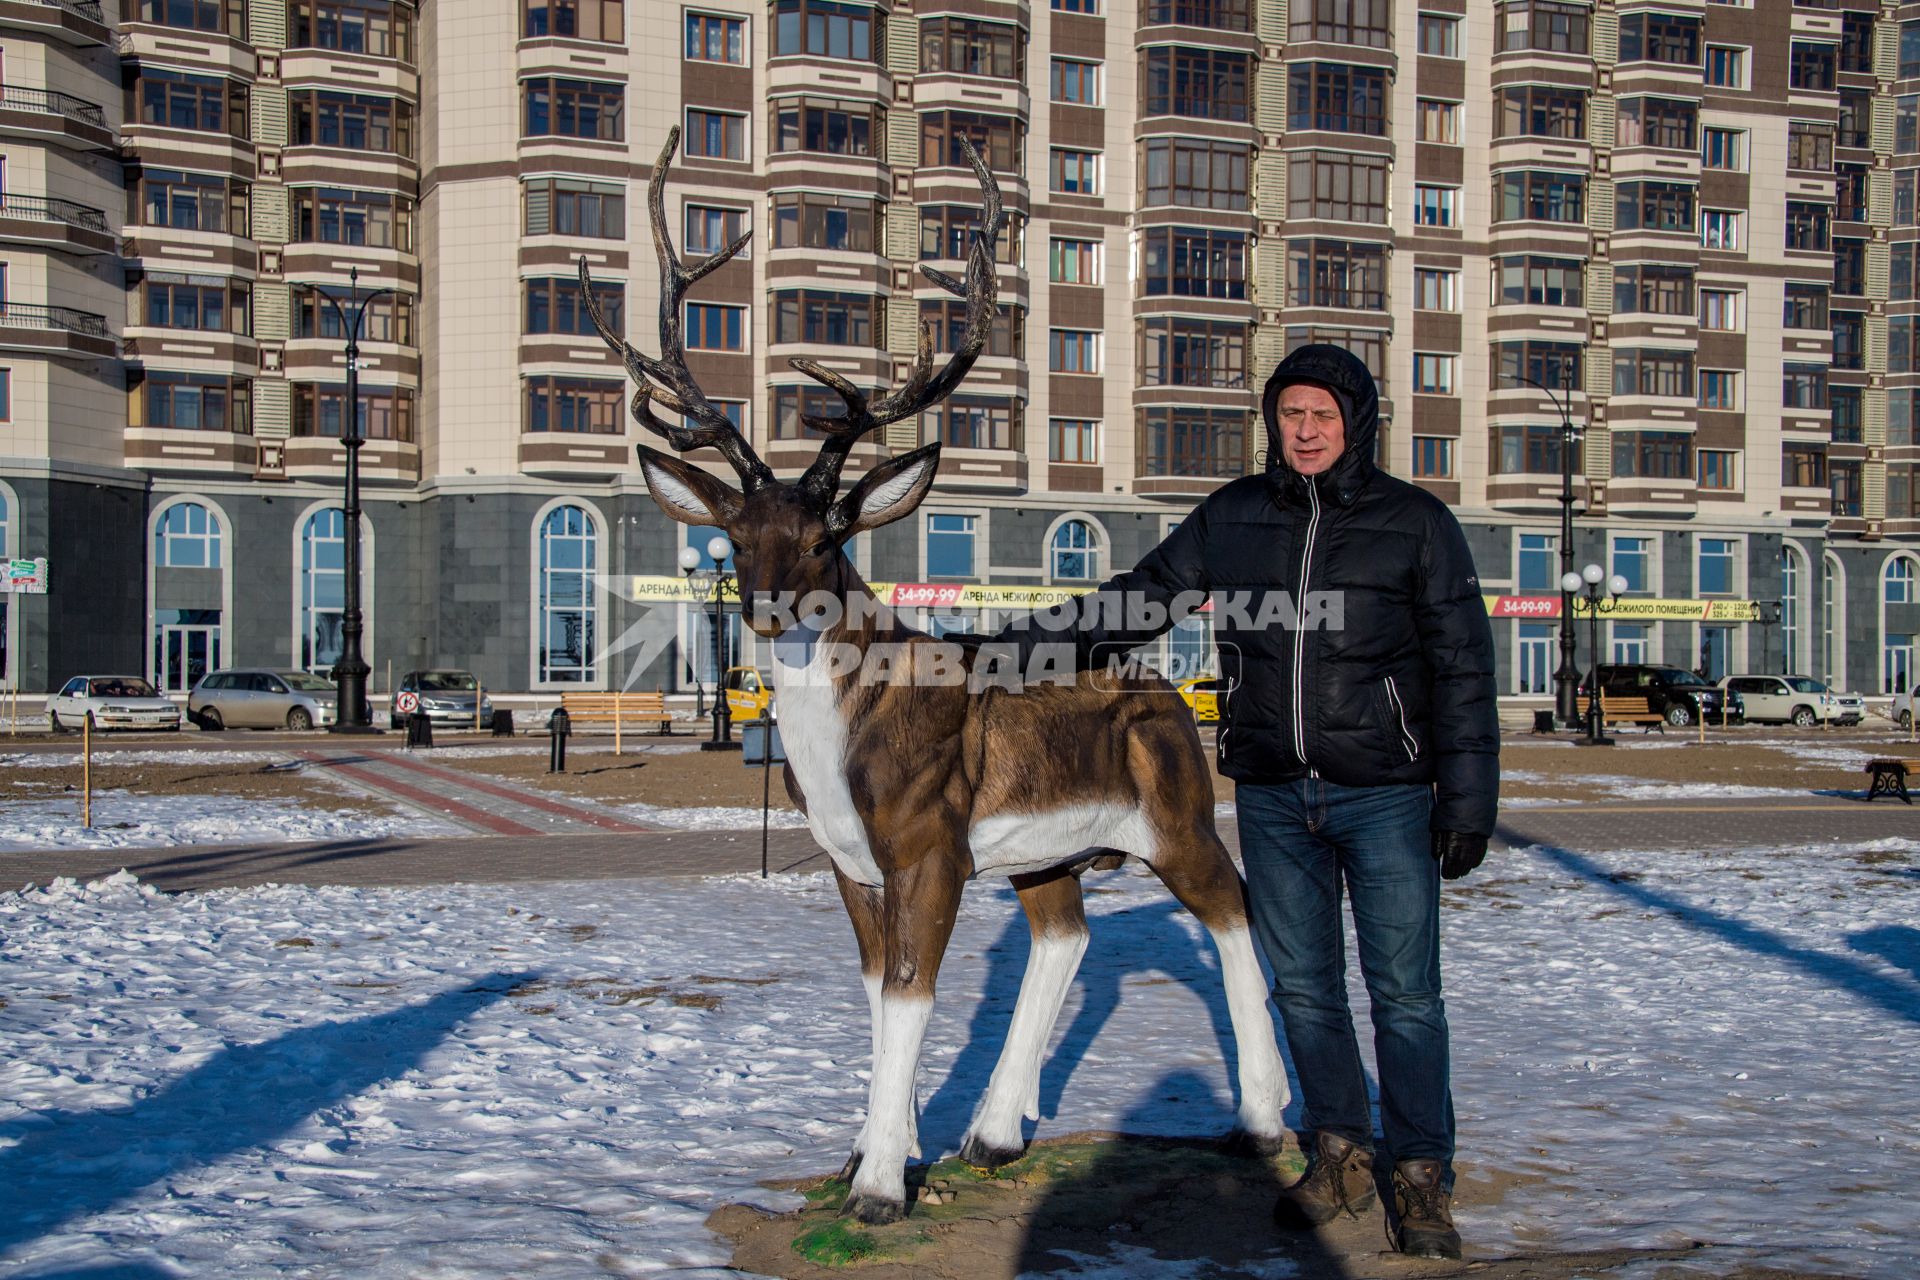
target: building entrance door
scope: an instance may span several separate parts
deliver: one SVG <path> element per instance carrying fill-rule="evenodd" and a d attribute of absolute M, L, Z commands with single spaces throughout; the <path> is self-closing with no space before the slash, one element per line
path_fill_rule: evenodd
<path fill-rule="evenodd" d="M 156 682 L 163 693 L 187 693 L 207 673 L 220 667 L 220 628 L 216 625 L 164 625 L 159 630 L 155 668 Z"/>

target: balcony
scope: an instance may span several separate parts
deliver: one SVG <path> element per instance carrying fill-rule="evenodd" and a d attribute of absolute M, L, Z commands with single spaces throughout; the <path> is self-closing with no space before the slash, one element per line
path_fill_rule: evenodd
<path fill-rule="evenodd" d="M 96 0 L 0 0 L 0 28 L 26 30 L 77 47 L 104 46 L 110 43 L 112 34 L 101 4 Z"/>
<path fill-rule="evenodd" d="M 59 355 L 110 359 L 117 357 L 117 343 L 109 331 L 104 316 L 65 307 L 43 306 L 7 302 L 0 304 L 0 350 L 27 352 L 55 356 Z"/>
<path fill-rule="evenodd" d="M 114 252 L 114 242 L 104 211 L 57 198 L 28 196 L 8 192 L 0 195 L 0 242 L 53 248 L 77 254 L 92 255 Z"/>
<path fill-rule="evenodd" d="M 54 142 L 89 151 L 113 151 L 116 145 L 114 133 L 102 106 L 58 91 L 7 85 L 0 92 L 0 136 L 18 137 L 40 142 Z"/>

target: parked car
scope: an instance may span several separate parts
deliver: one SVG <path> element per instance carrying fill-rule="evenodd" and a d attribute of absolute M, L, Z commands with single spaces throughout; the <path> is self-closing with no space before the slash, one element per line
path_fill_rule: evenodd
<path fill-rule="evenodd" d="M 764 674 L 751 667 L 734 667 L 728 669 L 723 680 L 724 694 L 730 717 L 737 721 L 755 721 L 766 716 L 773 700 L 773 690 Z"/>
<path fill-rule="evenodd" d="M 1218 677 L 1195 677 L 1179 682 L 1175 689 L 1193 712 L 1197 721 L 1201 723 L 1216 723 L 1220 720 L 1219 707 L 1220 694 L 1224 693 L 1224 682 Z"/>
<path fill-rule="evenodd" d="M 403 692 L 417 695 L 419 707 L 433 725 L 470 728 L 490 723 L 494 706 L 471 672 L 451 668 L 405 672 L 389 706 L 391 723 L 397 726 L 403 723 L 407 714 L 399 708 L 399 697 Z M 479 713 L 476 718 L 475 697 L 480 699 Z"/>
<path fill-rule="evenodd" d="M 1737 722 L 1744 712 L 1739 694 L 1725 691 L 1690 670 L 1671 666 L 1647 664 L 1621 664 L 1599 667 L 1602 697 L 1646 697 L 1650 711 L 1662 716 L 1668 724 L 1678 727 L 1691 726 L 1704 717 L 1707 723 Z M 1586 687 L 1584 681 L 1580 690 L 1583 714 L 1585 709 Z"/>
<path fill-rule="evenodd" d="M 160 694 L 144 677 L 125 675 L 84 675 L 73 677 L 47 701 L 46 710 L 52 732 L 59 733 L 89 723 L 95 729 L 150 729 L 178 731 L 181 726 L 180 706 Z"/>
<path fill-rule="evenodd" d="M 336 687 L 332 682 L 305 671 L 252 668 L 217 671 L 204 677 L 188 696 L 188 716 L 204 730 L 217 731 L 227 728 L 283 728 L 300 731 L 333 724 L 336 714 Z"/>
<path fill-rule="evenodd" d="M 1913 726 L 1913 695 L 1911 691 L 1895 694 L 1888 714 L 1903 731 L 1911 731 Z"/>
<path fill-rule="evenodd" d="M 1721 683 L 1722 688 L 1741 696 L 1746 720 L 1788 723 L 1804 727 L 1825 721 L 1832 724 L 1851 725 L 1860 723 L 1865 717 L 1865 703 L 1861 695 L 1833 693 L 1823 682 L 1805 676 L 1739 675 L 1726 677 Z"/>

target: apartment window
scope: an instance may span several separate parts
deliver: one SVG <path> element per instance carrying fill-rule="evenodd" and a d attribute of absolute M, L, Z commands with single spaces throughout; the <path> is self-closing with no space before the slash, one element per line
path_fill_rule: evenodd
<path fill-rule="evenodd" d="M 774 387 L 771 398 L 772 414 L 772 438 L 777 440 L 824 439 L 824 434 L 806 423 L 806 419 L 832 419 L 844 417 L 847 411 L 845 402 L 834 392 L 824 387 L 809 384 L 803 387 Z"/>
<path fill-rule="evenodd" d="M 408 157 L 413 155 L 413 108 L 405 102 L 380 96 L 326 91 L 309 91 L 289 93 L 291 140 L 296 145 L 319 145 Z"/>
<path fill-rule="evenodd" d="M 1837 45 L 1796 40 L 1791 42 L 1789 65 L 1789 83 L 1791 88 L 1807 91 L 1830 92 L 1836 87 Z"/>
<path fill-rule="evenodd" d="M 1246 298 L 1246 234 L 1205 228 L 1151 227 L 1142 233 L 1141 252 L 1144 291 L 1147 296 L 1185 296 L 1242 299 Z"/>
<path fill-rule="evenodd" d="M 1836 220 L 1844 222 L 1865 222 L 1869 220 L 1867 209 L 1868 191 L 1867 166 L 1855 163 L 1842 163 L 1835 166 Z"/>
<path fill-rule="evenodd" d="M 967 304 L 958 298 L 924 299 L 919 304 L 920 323 L 932 330 L 935 352 L 952 353 L 960 348 L 967 328 Z M 983 354 L 999 357 L 1020 358 L 1024 351 L 1024 309 L 1002 304 L 991 328 Z"/>
<path fill-rule="evenodd" d="M 1411 464 L 1413 477 L 1428 479 L 1450 479 L 1453 475 L 1453 440 L 1447 437 L 1413 436 L 1411 440 L 1412 451 Z"/>
<path fill-rule="evenodd" d="M 359 388 L 357 412 L 358 434 L 364 439 L 409 442 L 413 440 L 414 392 L 403 388 L 370 388 L 363 385 Z M 292 387 L 292 436 L 340 438 L 347 414 L 346 388 L 342 385 L 295 383 Z"/>
<path fill-rule="evenodd" d="M 1920 78 L 1920 19 L 1900 22 L 1898 37 L 1898 57 L 1897 76 L 1901 79 Z"/>
<path fill-rule="evenodd" d="M 1289 71 L 1289 108 L 1288 127 L 1384 136 L 1386 131 L 1387 79 L 1385 70 L 1337 63 L 1307 62 L 1292 64 Z"/>
<path fill-rule="evenodd" d="M 877 60 L 875 50 L 881 46 L 883 33 L 879 14 L 871 6 L 828 0 L 774 0 L 772 7 L 773 35 L 772 56 L 813 56 L 869 62 Z"/>
<path fill-rule="evenodd" d="M 1460 36 L 1461 20 L 1457 17 L 1439 14 L 1419 13 L 1417 20 L 1417 47 L 1420 54 L 1439 57 L 1460 58 Z"/>
<path fill-rule="evenodd" d="M 927 205 L 920 207 L 920 259 L 925 260 L 965 260 L 970 253 L 974 239 L 983 231 L 979 206 Z M 1013 265 L 1018 259 L 1019 233 L 1014 219 L 1010 218 L 995 245 L 995 261 Z M 866 202 L 866 208 L 872 209 L 871 202 Z"/>
<path fill-rule="evenodd" d="M 247 37 L 245 0 L 139 0 L 137 21 L 181 29 L 220 32 L 244 41 Z M 125 15 L 131 21 L 137 16 L 130 12 Z"/>
<path fill-rule="evenodd" d="M 1099 156 L 1097 152 L 1058 148 L 1051 148 L 1049 156 L 1049 190 L 1054 193 L 1093 196 L 1099 195 L 1098 166 Z"/>
<path fill-rule="evenodd" d="M 1721 491 L 1732 491 L 1737 489 L 1737 451 L 1701 449 L 1696 452 L 1697 476 L 1697 485 L 1700 490 Z"/>
<path fill-rule="evenodd" d="M 1249 208 L 1251 150 L 1246 145 L 1190 139 L 1150 139 L 1144 144 L 1144 205 L 1168 205 L 1239 211 Z"/>
<path fill-rule="evenodd" d="M 1821 203 L 1788 201 L 1786 207 L 1785 234 L 1786 247 L 1792 249 L 1824 251 L 1828 249 L 1832 206 Z"/>
<path fill-rule="evenodd" d="M 1614 286 L 1615 312 L 1654 314 L 1676 316 L 1691 316 L 1695 313 L 1694 274 L 1690 267 L 1663 264 L 1624 264 L 1616 267 Z"/>
<path fill-rule="evenodd" d="M 1049 333 L 1049 370 L 1058 373 L 1095 374 L 1100 373 L 1099 331 L 1060 329 L 1052 329 Z"/>
<path fill-rule="evenodd" d="M 144 324 L 153 327 L 241 334 L 250 334 L 250 289 L 246 284 L 223 277 L 191 275 L 168 272 L 149 272 L 141 284 L 144 300 L 141 312 Z"/>
<path fill-rule="evenodd" d="M 1702 129 L 1702 160 L 1704 168 L 1736 171 L 1745 171 L 1745 131 L 1727 128 L 1707 127 Z"/>
<path fill-rule="evenodd" d="M 158 169 L 140 170 L 134 194 L 136 219 L 146 225 L 178 229 L 229 233 L 245 237 L 250 235 L 250 187 L 245 183 L 217 176 Z"/>
<path fill-rule="evenodd" d="M 1051 9 L 1057 12 L 1066 12 L 1097 16 L 1101 13 L 1101 0 L 1051 0 Z"/>
<path fill-rule="evenodd" d="M 1509 51 L 1530 49 L 1538 51 L 1586 55 L 1589 51 L 1590 9 L 1584 4 L 1560 3 L 1555 0 L 1523 0 L 1504 6 L 1502 49 Z"/>
<path fill-rule="evenodd" d="M 1448 144 L 1457 144 L 1459 140 L 1460 103 L 1429 99 L 1417 99 L 1418 141 Z"/>
<path fill-rule="evenodd" d="M 533 376 L 525 379 L 523 431 L 540 433 L 553 432 L 620 435 L 624 433 L 625 384 L 618 380 L 546 376 Z"/>
<path fill-rule="evenodd" d="M 928 513 L 926 519 L 927 573 L 933 578 L 970 577 L 974 575 L 976 543 L 976 516 L 944 513 Z"/>
<path fill-rule="evenodd" d="M 1550 388 L 1583 389 L 1582 364 L 1584 347 L 1579 343 L 1567 343 L 1536 340 L 1522 340 L 1494 343 L 1494 366 L 1498 373 L 1497 385 L 1513 385 L 1531 381 Z"/>
<path fill-rule="evenodd" d="M 1700 370 L 1698 382 L 1698 406 L 1705 409 L 1734 410 L 1740 408 L 1739 397 L 1739 375 L 1737 371 L 1721 370 Z"/>
<path fill-rule="evenodd" d="M 1704 248 L 1738 252 L 1744 245 L 1744 213 L 1736 210 L 1710 210 L 1702 211 L 1701 242 Z"/>
<path fill-rule="evenodd" d="M 1391 29 L 1390 0 L 1294 0 L 1290 10 L 1290 40 L 1295 41 L 1319 41 L 1379 48 L 1388 48 Z"/>
<path fill-rule="evenodd" d="M 1049 280 L 1055 283 L 1095 285 L 1100 283 L 1099 261 L 1100 241 L 1085 239 L 1052 237 L 1049 246 Z"/>
<path fill-rule="evenodd" d="M 870 294 L 816 290 L 780 290 L 773 293 L 773 342 L 865 347 L 874 347 L 876 334 L 884 336 L 883 301 Z"/>
<path fill-rule="evenodd" d="M 1583 305 L 1584 266 L 1581 260 L 1530 255 L 1501 257 L 1496 260 L 1496 304 L 1501 305 L 1533 305 L 1579 307 Z"/>
<path fill-rule="evenodd" d="M 1874 13 L 1853 11 L 1842 15 L 1843 30 L 1839 53 L 1839 71 L 1871 75 L 1873 71 L 1873 52 L 1875 17 Z"/>
<path fill-rule="evenodd" d="M 1499 97 L 1500 119 L 1498 137 L 1537 136 L 1584 140 L 1586 95 L 1583 91 L 1540 85 L 1527 85 L 1502 90 Z"/>
<path fill-rule="evenodd" d="M 1252 57 L 1243 53 L 1179 46 L 1148 47 L 1142 60 L 1142 98 L 1144 115 L 1179 115 L 1245 123 L 1249 118 L 1249 89 L 1252 73 Z"/>
<path fill-rule="evenodd" d="M 1384 399 L 1389 393 L 1385 379 L 1387 334 L 1383 330 L 1322 326 L 1288 326 L 1285 330 L 1285 354 L 1290 354 L 1303 346 L 1316 343 L 1341 347 L 1356 357 L 1372 372 L 1380 385 L 1380 394 Z"/>
<path fill-rule="evenodd" d="M 1865 312 L 1834 310 L 1832 314 L 1832 367 L 1845 370 L 1863 370 L 1865 366 Z M 1912 317 L 1896 317 L 1907 320 L 1907 332 L 1903 335 L 1896 335 L 1889 320 L 1889 371 L 1906 372 L 1912 367 Z"/>
<path fill-rule="evenodd" d="M 1175 24 L 1245 32 L 1251 30 L 1251 0 L 1149 0 L 1145 7 L 1147 24 Z"/>
<path fill-rule="evenodd" d="M 1015 448 L 1014 428 L 1018 420 L 1017 402 L 1001 398 L 954 394 L 921 416 L 921 438 L 924 443 L 940 443 L 946 447 L 983 450 L 1010 450 Z"/>
<path fill-rule="evenodd" d="M 1790 408 L 1817 410 L 1826 408 L 1827 366 L 1822 364 L 1807 364 L 1788 362 L 1783 367 L 1783 407 Z"/>
<path fill-rule="evenodd" d="M 874 229 L 879 217 L 876 201 L 868 197 L 805 192 L 776 194 L 772 203 L 774 248 L 805 248 L 870 253 L 874 251 Z M 973 224 L 956 228 L 954 259 L 965 257 L 971 233 L 979 228 L 976 212 Z M 1002 235 L 1003 245 L 1011 236 L 1010 230 Z"/>
<path fill-rule="evenodd" d="M 1620 147 L 1643 146 L 1692 152 L 1696 145 L 1697 106 L 1693 103 L 1676 99 L 1646 96 L 1620 99 L 1616 129 L 1617 142 Z"/>
<path fill-rule="evenodd" d="M 1874 96 L 1870 90 L 1843 89 L 1840 93 L 1840 102 L 1837 125 L 1837 145 L 1844 148 L 1865 149 L 1871 147 L 1871 119 Z"/>
<path fill-rule="evenodd" d="M 1788 133 L 1788 165 L 1789 169 L 1831 172 L 1833 168 L 1834 127 L 1830 124 L 1805 121 L 1790 121 Z"/>
<path fill-rule="evenodd" d="M 1735 565 L 1736 545 L 1734 539 L 1701 537 L 1697 541 L 1697 589 L 1704 595 L 1721 595 L 1733 593 L 1735 584 Z"/>
<path fill-rule="evenodd" d="M 1025 128 L 1013 118 L 960 111 L 921 112 L 921 164 L 928 167 L 970 167 L 959 140 L 964 136 L 972 143 L 983 161 L 994 172 L 1013 173 L 1022 171 Z"/>
<path fill-rule="evenodd" d="M 148 428 L 210 431 L 251 434 L 251 381 L 244 378 L 148 370 L 133 376 L 130 387 L 129 425 Z"/>
<path fill-rule="evenodd" d="M 1459 274 L 1458 270 L 1415 267 L 1414 276 L 1414 306 L 1416 310 L 1458 312 L 1458 286 Z"/>
<path fill-rule="evenodd" d="M 1788 442 L 1782 445 L 1782 485 L 1788 487 L 1825 489 L 1829 487 L 1827 468 L 1827 448 L 1823 443 Z"/>
<path fill-rule="evenodd" d="M 1287 241 L 1288 283 L 1287 305 L 1385 310 L 1387 257 L 1386 246 L 1345 240 L 1299 239 Z"/>
<path fill-rule="evenodd" d="M 381 0 L 302 0 L 288 6 L 289 40 L 290 47 L 317 48 L 389 58 L 410 64 L 414 12 L 409 5 Z"/>
<path fill-rule="evenodd" d="M 327 187 L 290 187 L 293 239 L 298 242 L 319 242 L 395 249 L 411 253 L 412 200 L 387 193 Z"/>
<path fill-rule="evenodd" d="M 744 209 L 690 203 L 685 206 L 684 219 L 683 250 L 687 255 L 703 257 L 721 253 L 749 230 L 751 214 Z"/>
<path fill-rule="evenodd" d="M 885 134 L 885 109 L 874 103 L 805 98 L 779 100 L 774 103 L 772 149 L 780 153 L 809 152 L 860 157 L 875 156 L 874 141 Z"/>
<path fill-rule="evenodd" d="M 1140 380 L 1143 386 L 1196 386 L 1243 390 L 1247 385 L 1248 326 L 1238 323 L 1179 317 L 1155 317 L 1140 322 Z"/>
<path fill-rule="evenodd" d="M 686 156 L 740 161 L 746 159 L 746 131 L 747 119 L 745 115 L 689 107 L 686 112 L 685 144 Z"/>
<path fill-rule="evenodd" d="M 1865 276 L 1866 240 L 1858 238 L 1835 236 L 1832 241 L 1834 266 L 1833 292 L 1838 295 L 1861 297 L 1866 293 Z"/>
<path fill-rule="evenodd" d="M 1910 241 L 1894 243 L 1891 247 L 1889 281 L 1889 298 L 1894 301 L 1912 301 L 1915 297 L 1915 266 L 1916 249 L 1920 249 L 1920 244 Z"/>
<path fill-rule="evenodd" d="M 1862 513 L 1862 464 L 1854 460 L 1830 459 L 1829 472 L 1832 501 L 1831 513 L 1836 516 L 1859 517 Z"/>
<path fill-rule="evenodd" d="M 1612 540 L 1611 564 L 1613 573 L 1627 580 L 1627 592 L 1647 592 L 1651 590 L 1653 539 L 1649 537 L 1615 536 Z"/>
<path fill-rule="evenodd" d="M 1829 414 L 1832 442 L 1837 443 L 1860 443 L 1862 439 L 1862 404 L 1861 387 L 1829 387 Z M 1912 444 L 1912 398 L 1909 392 L 1904 404 L 1900 401 L 1901 389 L 1889 389 L 1887 443 L 1891 445 Z"/>
<path fill-rule="evenodd" d="M 243 138 L 248 136 L 248 91 L 245 85 L 216 76 L 198 75 L 141 65 L 135 83 L 141 124 L 202 132 L 224 133 Z"/>
<path fill-rule="evenodd" d="M 735 353 L 745 352 L 747 348 L 747 311 L 746 307 L 711 304 L 687 303 L 685 309 L 684 342 L 688 349 Z"/>
<path fill-rule="evenodd" d="M 1660 182 L 1622 182 L 1616 188 L 1616 230 L 1640 229 L 1691 234 L 1693 230 L 1696 188 L 1692 184 Z"/>
<path fill-rule="evenodd" d="M 1450 354 L 1417 353 L 1413 356 L 1414 392 L 1423 394 L 1454 395 L 1456 390 L 1458 363 L 1458 356 Z"/>
<path fill-rule="evenodd" d="M 1783 324 L 1784 328 L 1824 330 L 1829 328 L 1829 289 L 1823 285 L 1789 282 L 1785 286 Z"/>
<path fill-rule="evenodd" d="M 1387 224 L 1388 161 L 1383 157 L 1341 152 L 1314 150 L 1289 155 L 1288 218 L 1313 218 L 1380 225 Z"/>
<path fill-rule="evenodd" d="M 598 334 L 587 311 L 585 297 L 575 276 L 527 279 L 524 283 L 525 304 L 525 335 L 562 334 L 593 336 Z M 594 286 L 593 298 L 613 332 L 624 332 L 624 284 L 602 283 Z"/>
<path fill-rule="evenodd" d="M 1457 225 L 1457 206 L 1458 188 L 1418 184 L 1415 188 L 1414 211 L 1416 226 L 1451 227 Z"/>
<path fill-rule="evenodd" d="M 1178 407 L 1154 407 L 1140 411 L 1139 463 L 1142 474 L 1154 476 L 1220 478 L 1233 478 L 1245 473 L 1248 414 L 1244 411 Z"/>
<path fill-rule="evenodd" d="M 311 287 L 295 286 L 291 294 L 291 334 L 297 339 L 345 340 L 345 329 L 341 314 L 320 291 Z M 360 335 L 364 341 L 410 345 L 414 344 L 413 319 L 413 299 L 408 295 L 391 293 L 372 300 L 366 306 Z"/>
<path fill-rule="evenodd" d="M 525 111 L 524 136 L 560 136 L 603 141 L 621 141 L 624 137 L 624 86 L 612 83 L 554 78 L 537 78 L 523 81 Z"/>
<path fill-rule="evenodd" d="M 924 18 L 920 24 L 920 68 L 923 73 L 944 72 L 1016 80 L 1024 79 L 1025 38 L 1019 27 L 1012 24 L 951 16 Z"/>
<path fill-rule="evenodd" d="M 1496 454 L 1500 475 L 1558 475 L 1563 467 L 1564 433 L 1559 426 L 1507 425 L 1496 428 Z M 1551 590 L 1556 581 L 1552 566 L 1555 540 L 1551 535 L 1522 534 L 1516 586 L 1523 591 Z"/>
<path fill-rule="evenodd" d="M 1688 433 L 1655 431 L 1613 433 L 1613 475 L 1617 477 L 1685 480 L 1693 477 L 1692 438 Z"/>
<path fill-rule="evenodd" d="M 1705 54 L 1705 83 L 1710 86 L 1740 90 L 1747 88 L 1747 59 L 1749 50 L 1744 47 L 1708 45 Z"/>
<path fill-rule="evenodd" d="M 1497 222 L 1529 220 L 1580 224 L 1585 218 L 1585 176 L 1581 174 L 1528 170 L 1498 174 L 1496 178 Z M 1420 219 L 1416 187 L 1416 223 Z"/>
<path fill-rule="evenodd" d="M 620 44 L 624 39 L 623 7 L 619 0 L 523 0 L 523 35 L 528 38 L 559 37 Z M 691 47 L 693 28 L 689 22 L 688 39 Z"/>
<path fill-rule="evenodd" d="M 685 13 L 685 60 L 700 61 L 742 66 L 746 64 L 745 20 L 736 16 L 690 12 Z"/>
<path fill-rule="evenodd" d="M 1701 62 L 1700 43 L 1701 20 L 1697 17 L 1654 12 L 1637 12 L 1621 16 L 1619 34 L 1619 62 L 1648 61 L 1697 67 Z"/>
<path fill-rule="evenodd" d="M 1895 100 L 1895 133 L 1894 150 L 1896 154 L 1912 154 L 1920 150 L 1920 95 L 1899 95 Z"/>
<path fill-rule="evenodd" d="M 1888 320 L 1888 372 L 1910 372 L 1913 366 L 1914 320 L 1913 316 L 1890 316 Z M 1837 343 L 1841 317 L 1850 315 L 1859 316 L 1857 312 L 1852 313 L 1835 310 L 1832 314 Z M 1836 367 L 1850 367 L 1840 365 L 1837 349 L 1834 362 Z"/>
<path fill-rule="evenodd" d="M 1093 420 L 1053 418 L 1049 420 L 1048 429 L 1049 448 L 1048 457 L 1050 462 L 1074 464 L 1093 464 L 1098 462 L 1097 441 L 1099 423 Z"/>
<path fill-rule="evenodd" d="M 1703 288 L 1699 291 L 1700 305 L 1700 325 L 1703 330 L 1727 332 L 1741 332 L 1744 328 L 1744 291 L 1714 288 Z"/>
<path fill-rule="evenodd" d="M 1100 64 L 1092 61 L 1055 57 L 1050 60 L 1050 101 L 1060 103 L 1098 107 L 1101 103 L 1100 86 Z"/>
<path fill-rule="evenodd" d="M 1613 394 L 1618 395 L 1635 395 L 1694 398 L 1693 357 L 1690 352 L 1635 348 L 1616 349 L 1614 354 Z"/>
<path fill-rule="evenodd" d="M 625 239 L 625 187 L 619 184 L 555 177 L 527 179 L 523 191 L 525 235 L 559 235 L 620 240 Z M 689 252 L 714 252 L 694 247 L 694 206 L 688 206 L 686 245 Z"/>

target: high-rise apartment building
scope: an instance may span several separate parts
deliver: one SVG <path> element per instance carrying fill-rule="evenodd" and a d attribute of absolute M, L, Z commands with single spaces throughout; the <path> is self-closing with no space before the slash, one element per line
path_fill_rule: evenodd
<path fill-rule="evenodd" d="M 591 328 L 575 269 L 587 257 L 601 306 L 639 347 L 654 347 L 659 290 L 645 192 L 670 128 L 683 132 L 663 203 L 668 230 L 690 260 L 753 232 L 751 248 L 696 285 L 683 313 L 688 365 L 782 474 L 798 474 L 816 448 L 803 419 L 838 402 L 788 362 L 802 356 L 873 389 L 901 375 L 926 324 L 944 352 L 962 327 L 959 306 L 916 268 L 959 269 L 980 205 L 962 138 L 993 168 L 1013 218 L 997 253 L 1002 322 L 958 395 L 855 452 L 849 471 L 927 439 L 946 444 L 939 488 L 913 518 L 859 539 L 850 554 L 930 629 L 973 627 L 1131 564 L 1214 486 L 1267 462 L 1257 396 L 1266 372 L 1294 345 L 1328 340 L 1360 353 L 1383 383 L 1381 465 L 1446 497 L 1467 527 L 1495 616 L 1505 694 L 1551 691 L 1564 461 L 1575 473 L 1574 567 L 1595 561 L 1630 580 L 1632 601 L 1601 627 L 1613 659 L 1808 673 L 1874 694 L 1909 686 L 1920 619 L 1916 177 L 1920 177 L 1920 4 L 1373 0 L 624 0 L 127 0 L 1 0 L 0 553 L 50 559 L 49 595 L 0 595 L 8 681 L 33 691 L 82 668 L 142 669 L 171 689 L 218 664 L 332 665 L 344 599 L 341 429 L 357 411 L 363 433 L 366 653 L 375 669 L 466 665 L 497 689 L 682 685 L 711 662 L 705 611 L 679 600 L 678 552 L 709 537 L 666 522 L 638 479 L 623 368 Z M 357 407 L 346 405 L 342 318 L 330 301 L 353 281 L 371 291 Z M 1172 661 L 1205 661 L 1206 624 L 1194 619 L 1165 644 Z M 678 635 L 670 652 L 635 644 L 664 606 Z"/>

